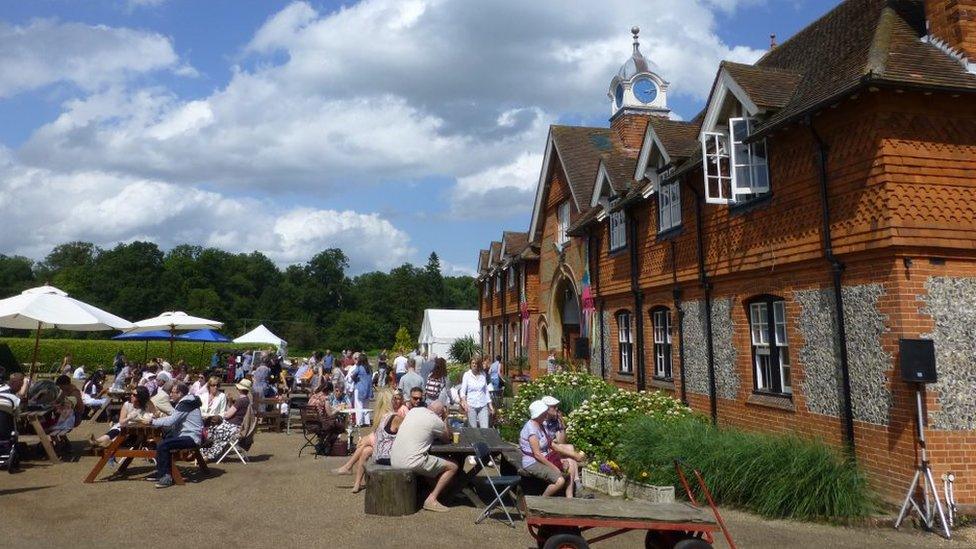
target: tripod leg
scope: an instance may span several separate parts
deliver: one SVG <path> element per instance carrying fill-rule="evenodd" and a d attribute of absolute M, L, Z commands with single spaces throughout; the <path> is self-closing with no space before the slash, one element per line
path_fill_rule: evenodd
<path fill-rule="evenodd" d="M 899 528 L 907 513 L 908 509 L 910 503 L 914 504 L 913 496 L 919 481 L 920 471 L 917 469 L 910 485 L 905 499 L 903 503 L 897 519 L 894 525 L 895 530 Z"/>
<path fill-rule="evenodd" d="M 926 468 L 925 473 L 927 482 L 931 487 L 936 510 L 937 510 L 947 539 L 950 539 L 951 535 L 948 523 L 945 516 L 939 494 L 930 469 Z"/>

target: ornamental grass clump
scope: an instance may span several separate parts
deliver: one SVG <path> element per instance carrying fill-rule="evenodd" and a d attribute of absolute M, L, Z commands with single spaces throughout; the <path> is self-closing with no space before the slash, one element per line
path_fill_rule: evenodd
<path fill-rule="evenodd" d="M 541 377 L 531 382 L 520 385 L 511 405 L 503 411 L 503 417 L 506 423 L 521 426 L 528 418 L 528 405 L 546 395 L 552 396 L 560 400 L 560 407 L 564 414 L 568 414 L 588 399 L 596 397 L 606 397 L 618 391 L 616 387 L 599 378 L 587 373 L 571 372 L 558 372 Z"/>
<path fill-rule="evenodd" d="M 622 390 L 616 390 L 608 394 L 590 398 L 568 416 L 567 438 L 576 448 L 591 457 L 591 461 L 603 461 L 615 458 L 622 425 L 635 418 L 642 417 L 651 421 L 668 423 L 691 415 L 691 410 L 669 395 L 659 392 L 637 392 Z"/>
<path fill-rule="evenodd" d="M 679 492 L 684 492 L 673 469 L 673 458 L 678 457 L 690 467 L 700 469 L 717 502 L 750 510 L 766 517 L 814 520 L 865 517 L 875 510 L 875 501 L 860 470 L 835 449 L 819 441 L 803 439 L 793 435 L 747 433 L 732 429 L 719 429 L 697 417 L 674 422 L 662 422 L 649 418 L 639 418 L 628 423 L 622 431 L 617 452 L 618 461 L 627 475 L 655 484 L 674 485 Z"/>

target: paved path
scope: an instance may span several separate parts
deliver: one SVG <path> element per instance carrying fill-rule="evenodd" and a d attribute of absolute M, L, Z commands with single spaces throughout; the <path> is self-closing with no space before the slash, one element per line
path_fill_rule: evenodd
<path fill-rule="evenodd" d="M 351 477 L 334 477 L 326 471 L 340 462 L 337 458 L 314 459 L 306 454 L 299 462 L 296 455 L 302 436 L 260 432 L 253 449 L 255 461 L 247 466 L 231 461 L 214 467 L 214 478 L 158 491 L 148 482 L 137 480 L 85 484 L 81 482 L 96 460 L 85 455 L 76 463 L 31 462 L 15 476 L 0 471 L 0 545 L 6 548 L 91 547 L 130 547 L 149 544 L 193 548 L 221 545 L 251 547 L 310 547 L 325 546 L 374 549 L 397 546 L 414 549 L 445 548 L 526 548 L 534 546 L 522 523 L 513 530 L 499 523 L 472 524 L 477 514 L 473 508 L 458 506 L 443 514 L 423 512 L 410 517 L 386 518 L 363 515 L 362 494 L 350 494 Z M 934 536 L 915 532 L 896 532 L 886 529 L 857 529 L 766 520 L 731 511 L 725 514 L 740 547 L 828 547 L 832 549 L 875 547 L 902 548 L 976 546 L 974 530 L 961 532 L 967 541 L 945 542 Z M 642 536 L 631 533 L 595 546 L 609 549 L 642 546 Z M 108 425 L 86 423 L 72 434 L 75 440 L 87 439 L 88 432 L 102 433 Z M 146 465 L 137 463 L 132 470 L 148 472 Z"/>

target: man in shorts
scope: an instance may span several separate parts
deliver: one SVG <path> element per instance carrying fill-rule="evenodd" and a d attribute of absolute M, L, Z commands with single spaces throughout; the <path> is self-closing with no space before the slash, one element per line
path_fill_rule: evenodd
<path fill-rule="evenodd" d="M 427 407 L 414 407 L 410 409 L 400 426 L 390 453 L 391 466 L 395 468 L 411 469 L 416 473 L 428 478 L 437 479 L 434 488 L 423 504 L 424 509 L 436 512 L 444 512 L 448 510 L 437 499 L 451 481 L 458 470 L 457 464 L 429 454 L 429 450 L 435 439 L 445 443 L 450 442 L 452 438 L 452 432 L 446 420 L 447 410 L 440 401 L 434 401 Z"/>

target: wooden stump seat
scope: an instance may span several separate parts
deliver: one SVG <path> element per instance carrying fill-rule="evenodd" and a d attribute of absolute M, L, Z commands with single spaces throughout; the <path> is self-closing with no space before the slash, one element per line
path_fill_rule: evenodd
<path fill-rule="evenodd" d="M 366 467 L 366 488 L 364 502 L 364 510 L 366 514 L 386 516 L 400 516 L 414 514 L 419 510 L 417 477 L 412 470 L 395 468 L 369 462 Z"/>

